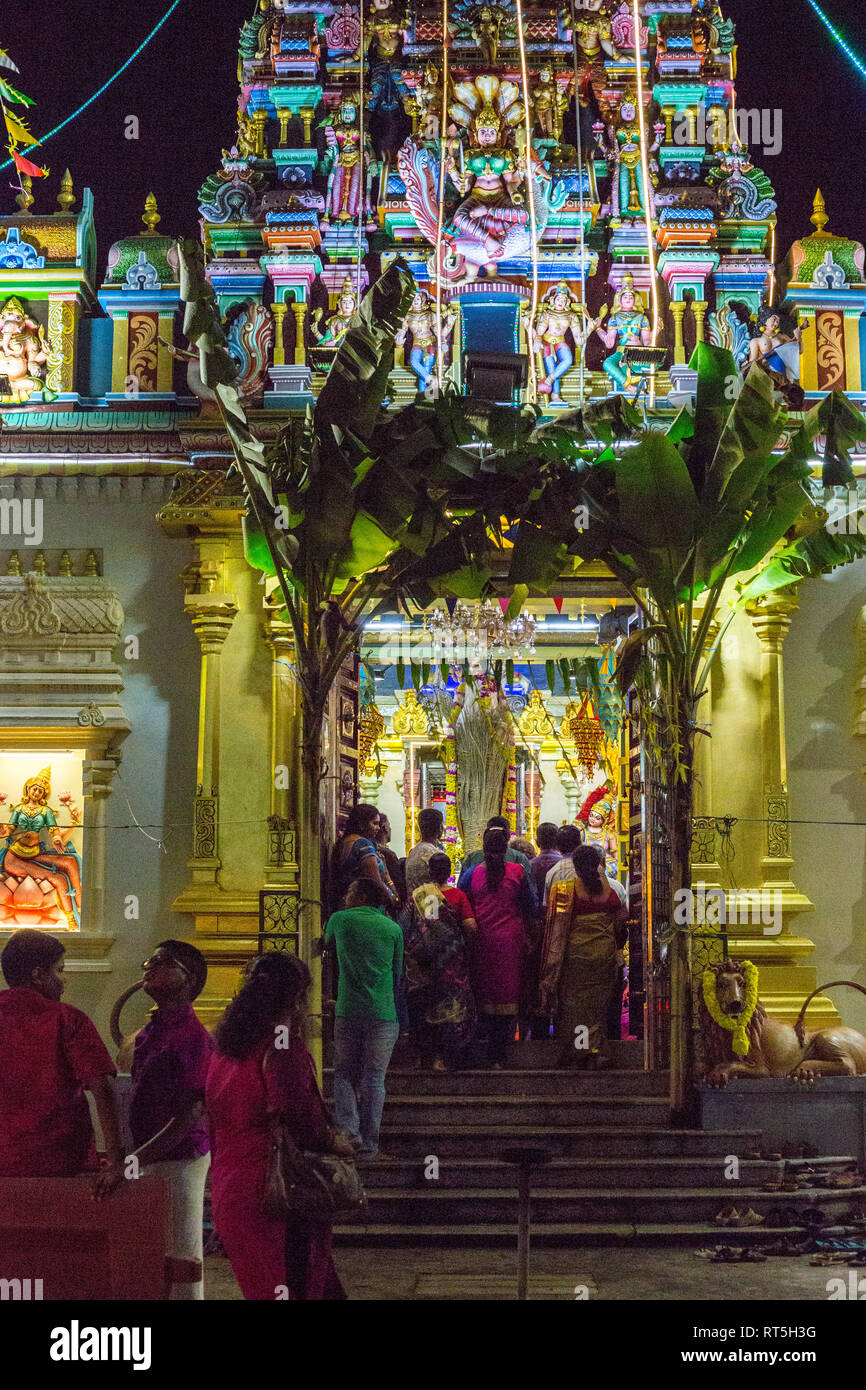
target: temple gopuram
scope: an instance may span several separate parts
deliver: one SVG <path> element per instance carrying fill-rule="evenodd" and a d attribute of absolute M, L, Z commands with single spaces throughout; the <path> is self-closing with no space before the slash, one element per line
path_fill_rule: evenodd
<path fill-rule="evenodd" d="M 538 410 L 546 419 L 624 392 L 650 429 L 665 429 L 695 393 L 694 347 L 703 342 L 730 349 L 741 371 L 759 360 L 795 424 L 830 389 L 862 403 L 866 300 L 863 244 L 816 189 L 812 225 L 792 247 L 778 245 L 768 137 L 737 87 L 737 34 L 716 0 L 575 0 L 574 7 L 496 2 L 261 0 L 238 40 L 238 109 L 217 115 L 213 170 L 199 190 L 200 235 L 243 402 L 262 441 L 314 404 L 362 295 L 400 257 L 417 290 L 397 337 L 390 406 L 452 390 Z M 142 224 L 111 247 L 101 246 L 92 193 L 67 174 L 55 189 L 29 181 L 0 219 L 0 800 L 11 808 L 37 777 L 51 808 L 65 808 L 82 887 L 74 903 L 8 875 L 0 893 L 0 942 L 18 925 L 45 925 L 64 935 L 79 1002 L 100 1024 L 154 943 L 168 935 L 196 942 L 211 966 L 200 1015 L 212 1023 L 235 992 L 240 970 L 272 934 L 297 932 L 299 733 L 291 638 L 271 588 L 244 558 L 242 489 L 221 417 L 184 338 L 177 238 L 197 229 L 161 226 L 158 189 L 141 188 Z M 360 798 L 388 813 L 398 856 L 415 844 L 420 809 L 441 806 L 458 850 L 457 792 L 428 691 L 408 680 L 399 646 L 417 634 L 482 636 L 510 663 L 504 694 L 513 735 L 504 798 L 513 831 L 531 838 L 540 821 L 573 822 L 592 790 L 608 788 L 591 827 L 631 897 L 629 1032 L 650 1066 L 664 1066 L 665 949 L 652 906 L 654 783 L 644 748 L 614 683 L 615 646 L 636 616 L 629 597 L 602 563 L 589 560 L 507 622 L 504 601 L 383 616 L 367 627 L 333 694 L 328 717 L 323 832 L 332 843 L 340 816 Z M 762 1000 L 772 1016 L 790 1020 L 819 981 L 857 972 L 862 954 L 862 832 L 818 829 L 813 821 L 866 822 L 858 739 L 866 735 L 864 561 L 784 593 L 737 616 L 715 664 L 700 743 L 692 880 L 734 895 L 743 915 L 727 932 L 726 949 L 760 967 Z M 603 688 L 594 702 L 574 697 L 561 667 L 598 660 Z M 821 995 L 809 1007 L 810 1022 L 836 1020 L 836 1004 Z M 761 911 L 780 900 L 782 929 L 770 935 Z"/>

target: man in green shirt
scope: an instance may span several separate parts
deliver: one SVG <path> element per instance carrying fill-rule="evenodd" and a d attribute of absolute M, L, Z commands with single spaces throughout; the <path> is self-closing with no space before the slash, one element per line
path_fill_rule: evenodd
<path fill-rule="evenodd" d="M 381 889 L 371 878 L 354 880 L 346 895 L 346 908 L 331 915 L 325 930 L 325 946 L 334 945 L 340 972 L 334 1034 L 334 1112 L 337 1125 L 346 1131 L 360 1158 L 374 1158 L 378 1155 L 379 1133 L 385 1098 L 385 1075 L 399 1032 L 395 1000 L 395 984 L 403 972 L 403 934 L 401 928 L 380 909 Z"/>

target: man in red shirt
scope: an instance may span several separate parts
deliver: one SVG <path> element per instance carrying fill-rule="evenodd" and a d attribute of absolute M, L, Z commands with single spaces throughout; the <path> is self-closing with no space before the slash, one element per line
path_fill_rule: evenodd
<path fill-rule="evenodd" d="M 0 1177 L 35 1176 L 63 1177 L 77 1175 L 94 1155 L 94 1138 L 85 1089 L 93 1095 L 106 1146 L 108 1165 L 96 1179 L 96 1196 L 106 1196 L 118 1186 L 123 1176 L 123 1150 L 113 1085 L 114 1065 L 94 1025 L 83 1012 L 60 1001 L 65 987 L 64 970 L 65 946 L 56 938 L 34 928 L 15 931 L 0 956 L 0 967 L 9 987 L 0 997 Z"/>

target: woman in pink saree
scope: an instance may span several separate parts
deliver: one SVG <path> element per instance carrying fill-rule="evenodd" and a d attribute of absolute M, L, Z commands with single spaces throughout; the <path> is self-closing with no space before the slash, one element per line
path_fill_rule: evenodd
<path fill-rule="evenodd" d="M 479 1012 L 486 1015 L 488 1026 L 489 1066 L 500 1071 L 505 1066 L 507 1045 L 515 1030 L 527 938 L 534 922 L 535 900 L 531 885 L 523 865 L 506 861 L 505 856 L 509 846 L 509 834 L 505 829 L 494 828 L 486 830 L 483 841 L 484 862 L 464 872 L 458 885 L 470 900 L 478 927 L 472 938 L 473 987 Z"/>
<path fill-rule="evenodd" d="M 351 1146 L 332 1129 L 310 1057 L 300 1033 L 311 978 L 307 966 L 292 954 L 272 951 L 257 960 L 246 984 L 227 1009 L 214 1035 L 216 1047 L 208 1072 L 205 1100 L 211 1126 L 213 1220 L 245 1300 L 330 1300 L 346 1298 L 331 1257 L 332 1231 L 330 1226 L 283 1222 L 262 1214 L 261 1207 L 271 1143 L 269 1114 L 282 1113 L 299 1148 L 335 1152 L 351 1157 Z M 274 1046 L 280 1035 L 289 1043 L 287 1047 Z"/>

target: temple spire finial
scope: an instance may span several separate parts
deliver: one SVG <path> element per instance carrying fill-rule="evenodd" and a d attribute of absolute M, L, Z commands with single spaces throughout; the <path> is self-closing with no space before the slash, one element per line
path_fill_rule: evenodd
<path fill-rule="evenodd" d="M 813 200 L 813 212 L 810 220 L 816 229 L 813 235 L 820 236 L 825 236 L 830 235 L 824 229 L 829 219 L 826 213 L 826 207 L 824 198 L 820 189 L 818 189 Z"/>
<path fill-rule="evenodd" d="M 152 236 L 157 234 L 156 227 L 162 219 L 158 212 L 157 201 L 152 191 L 147 197 L 145 203 L 145 211 L 142 217 L 142 221 L 146 229 L 144 235 Z"/>
<path fill-rule="evenodd" d="M 57 197 L 57 202 L 58 206 L 57 211 L 58 215 L 70 213 L 75 201 L 75 195 L 73 189 L 73 179 L 68 168 L 63 175 L 61 180 L 60 191 Z"/>

